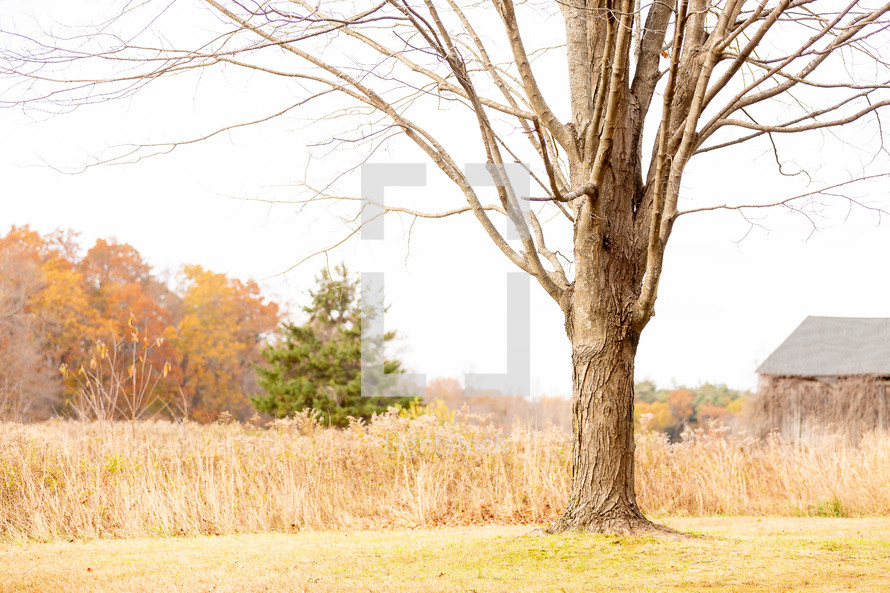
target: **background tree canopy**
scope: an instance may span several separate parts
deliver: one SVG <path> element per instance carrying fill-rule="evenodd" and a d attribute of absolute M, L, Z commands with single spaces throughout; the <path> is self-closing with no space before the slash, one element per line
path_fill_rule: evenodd
<path fill-rule="evenodd" d="M 253 414 L 248 396 L 257 390 L 252 363 L 260 361 L 259 348 L 281 320 L 277 304 L 265 298 L 256 282 L 239 280 L 195 266 L 182 266 L 176 287 L 155 273 L 133 246 L 100 238 L 84 255 L 73 230 L 42 235 L 28 227 L 13 227 L 0 238 L 0 419 L 22 421 L 44 420 L 55 414 L 94 417 L 77 403 L 84 389 L 104 392 L 106 420 L 134 415 L 121 408 L 124 401 L 132 402 L 134 383 L 148 389 L 143 395 L 151 405 L 140 406 L 140 414 L 183 415 L 198 421 L 212 421 L 224 410 L 243 420 Z"/>

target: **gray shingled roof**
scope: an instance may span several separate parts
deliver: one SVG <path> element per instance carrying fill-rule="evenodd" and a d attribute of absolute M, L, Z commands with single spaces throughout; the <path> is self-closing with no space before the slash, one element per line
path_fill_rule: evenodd
<path fill-rule="evenodd" d="M 857 318 L 815 317 L 809 316 L 794 331 L 763 363 L 756 371 L 760 374 L 802 376 L 879 375 L 890 376 L 890 318 Z"/>

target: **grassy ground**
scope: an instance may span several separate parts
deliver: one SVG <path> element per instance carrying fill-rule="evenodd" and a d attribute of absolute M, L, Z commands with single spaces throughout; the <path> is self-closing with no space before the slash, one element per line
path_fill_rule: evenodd
<path fill-rule="evenodd" d="M 489 592 L 540 591 L 697 591 L 720 592 L 834 591 L 883 592 L 890 589 L 890 519 L 802 518 L 668 518 L 662 522 L 694 536 L 685 540 L 578 535 L 523 537 L 531 528 L 520 526 L 338 532 L 303 532 L 296 534 L 233 535 L 216 537 L 150 538 L 39 543 L 0 543 L 0 591 L 46 592 L 118 591 L 123 592 L 198 591 L 233 592 L 286 591 L 340 592 L 345 591 Z"/>

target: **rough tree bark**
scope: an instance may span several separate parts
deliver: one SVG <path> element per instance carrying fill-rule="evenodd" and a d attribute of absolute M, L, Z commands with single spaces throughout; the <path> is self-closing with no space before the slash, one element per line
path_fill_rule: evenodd
<path fill-rule="evenodd" d="M 573 187 L 585 187 L 593 179 L 594 188 L 577 202 L 574 212 L 574 283 L 563 301 L 567 334 L 572 346 L 573 392 L 573 443 L 571 488 L 568 506 L 549 531 L 578 530 L 611 533 L 635 533 L 665 530 L 647 520 L 637 504 L 634 489 L 634 441 L 633 436 L 634 362 L 641 331 L 650 314 L 636 312 L 644 278 L 640 261 L 645 249 L 643 222 L 648 222 L 643 204 L 639 148 L 643 123 L 639 102 L 630 92 L 628 58 L 615 60 L 612 54 L 629 55 L 632 3 L 626 2 L 620 7 L 624 12 L 602 12 L 601 18 L 588 19 L 587 6 L 563 6 L 568 41 L 567 47 L 574 128 L 580 129 L 569 167 Z M 649 29 L 665 31 L 667 10 L 651 12 Z M 591 72 L 590 63 L 606 66 Z"/>
<path fill-rule="evenodd" d="M 566 298 L 566 329 L 572 348 L 573 390 L 573 433 L 572 476 L 569 505 L 551 531 L 578 530 L 612 533 L 631 533 L 653 529 L 637 505 L 634 493 L 634 441 L 633 436 L 634 362 L 641 331 L 635 323 L 634 309 L 640 292 L 640 279 L 635 257 L 636 247 L 632 204 L 635 196 L 631 175 L 614 176 L 615 183 L 606 183 L 599 195 L 604 204 L 601 216 L 594 214 L 589 203 L 577 211 L 574 242 L 576 269 L 574 283 Z"/>
<path fill-rule="evenodd" d="M 192 138 L 142 144 L 110 161 L 127 161 L 200 141 L 232 128 L 268 122 L 335 94 L 353 107 L 336 106 L 337 122 L 348 114 L 361 121 L 356 142 L 398 133 L 424 153 L 454 185 L 465 202 L 441 213 L 409 205 L 377 204 L 383 211 L 416 218 L 439 218 L 471 212 L 495 245 L 515 265 L 532 276 L 562 309 L 572 350 L 574 412 L 572 477 L 569 505 L 550 531 L 575 530 L 634 533 L 660 531 L 643 516 L 634 496 L 633 384 L 634 360 L 642 332 L 653 314 L 666 248 L 678 216 L 694 212 L 785 205 L 838 193 L 851 183 L 882 176 L 863 173 L 801 194 L 748 205 L 715 205 L 680 211 L 681 183 L 688 162 L 697 154 L 757 141 L 773 152 L 782 173 L 777 136 L 840 129 L 859 120 L 872 122 L 880 153 L 881 118 L 890 102 L 890 64 L 879 48 L 887 47 L 890 7 L 854 0 L 841 6 L 828 1 L 669 0 L 635 4 L 633 0 L 565 0 L 543 9 L 564 19 L 569 112 L 555 113 L 545 95 L 558 94 L 540 82 L 532 63 L 537 50 L 531 33 L 537 7 L 508 0 L 464 4 L 454 0 L 382 0 L 373 3 L 295 0 L 197 1 L 213 18 L 194 27 L 199 42 L 172 47 L 162 37 L 167 18 L 179 30 L 188 19 L 173 13 L 189 3 L 159 3 L 156 12 L 141 18 L 156 2 L 124 3 L 117 16 L 99 18 L 95 38 L 74 33 L 51 38 L 41 28 L 9 37 L 16 42 L 0 52 L 0 72 L 13 82 L 0 105 L 58 105 L 64 111 L 80 104 L 122 97 L 161 77 L 222 68 L 276 79 L 295 100 L 266 116 L 221 127 Z M 462 167 L 482 157 L 496 179 L 505 163 L 525 162 L 541 197 L 530 197 L 535 209 L 522 216 L 519 197 L 505 181 L 490 204 L 481 200 Z M 440 117 L 420 100 L 432 96 L 440 107 L 450 106 L 449 125 L 460 128 L 459 141 L 452 145 L 423 125 Z M 503 236 L 493 220 L 512 220 L 522 238 L 518 249 Z M 551 215 L 571 223 L 572 235 L 567 237 L 543 222 Z M 305 202 L 359 198 L 312 190 Z M 557 249 L 569 242 L 574 256 L 562 259 Z M 653 127 L 653 142 L 644 146 L 645 126 Z M 767 109 L 770 100 L 783 98 L 781 109 Z M 352 226 L 339 244 L 359 231 Z"/>

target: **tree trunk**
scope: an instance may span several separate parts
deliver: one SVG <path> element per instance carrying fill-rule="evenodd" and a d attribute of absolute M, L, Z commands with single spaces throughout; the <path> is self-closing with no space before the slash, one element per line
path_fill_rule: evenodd
<path fill-rule="evenodd" d="M 573 343 L 573 438 L 572 479 L 569 503 L 549 532 L 575 531 L 633 534 L 648 533 L 673 533 L 670 529 L 654 524 L 644 517 L 636 501 L 634 485 L 634 461 L 633 390 L 634 362 L 639 336 L 615 323 L 615 319 L 602 321 L 603 335 L 599 345 Z"/>
<path fill-rule="evenodd" d="M 612 327 L 608 320 L 603 320 L 604 332 L 602 343 L 595 347 L 589 344 L 573 344 L 573 445 L 571 493 L 568 506 L 551 530 L 555 532 L 573 530 L 607 533 L 633 533 L 652 530 L 653 526 L 643 515 L 636 502 L 634 490 L 633 368 L 638 339 L 634 334 L 621 336 L 620 328 Z"/>
<path fill-rule="evenodd" d="M 624 112 L 625 123 L 617 135 L 609 169 L 596 199 L 584 199 L 576 210 L 574 246 L 576 267 L 575 281 L 565 306 L 567 334 L 572 344 L 573 372 L 573 450 L 571 491 L 567 507 L 549 532 L 580 531 L 603 533 L 677 533 L 646 520 L 637 504 L 634 487 L 634 362 L 642 328 L 635 320 L 634 313 L 642 283 L 635 204 L 641 203 L 635 172 L 636 161 L 628 143 L 633 125 L 629 114 Z"/>

